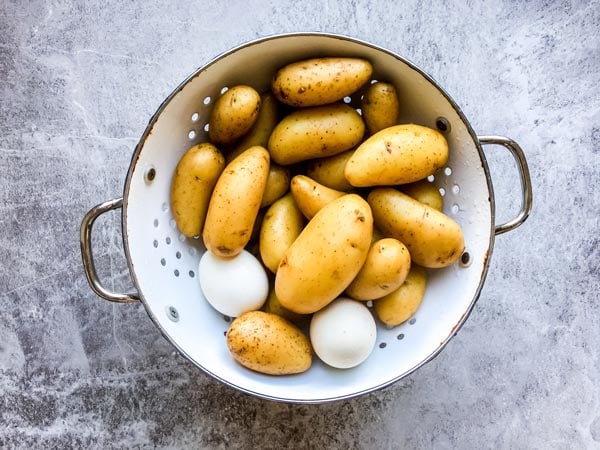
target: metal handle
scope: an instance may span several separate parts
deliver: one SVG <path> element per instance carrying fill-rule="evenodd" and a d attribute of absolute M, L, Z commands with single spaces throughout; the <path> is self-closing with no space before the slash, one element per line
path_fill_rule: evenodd
<path fill-rule="evenodd" d="M 522 224 L 528 217 L 532 209 L 532 187 L 528 165 L 524 153 L 519 145 L 514 141 L 506 137 L 498 136 L 478 136 L 479 142 L 483 145 L 495 144 L 500 145 L 509 150 L 515 159 L 518 168 L 520 179 L 520 183 L 522 191 L 522 199 L 521 208 L 518 214 L 515 218 L 504 223 L 495 226 L 495 234 L 498 235 L 513 230 Z"/>
<path fill-rule="evenodd" d="M 140 300 L 138 293 L 116 293 L 107 289 L 100 283 L 93 260 L 91 238 L 92 227 L 95 220 L 101 215 L 109 211 L 123 207 L 123 198 L 117 198 L 98 205 L 92 208 L 83 218 L 80 229 L 80 244 L 84 270 L 89 284 L 93 291 L 99 296 L 109 301 L 121 303 L 135 302 Z"/>

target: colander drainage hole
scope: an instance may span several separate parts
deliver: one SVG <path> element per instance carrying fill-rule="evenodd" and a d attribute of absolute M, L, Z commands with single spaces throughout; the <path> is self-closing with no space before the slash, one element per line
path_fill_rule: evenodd
<path fill-rule="evenodd" d="M 155 179 L 156 175 L 156 170 L 154 167 L 150 166 L 145 170 L 144 174 L 144 178 L 147 183 L 149 183 L 153 181 Z"/>
<path fill-rule="evenodd" d="M 345 98 L 344 96 L 343 102 L 347 104 L 351 102 L 352 98 L 351 100 L 351 97 L 347 96 Z"/>
<path fill-rule="evenodd" d="M 170 245 L 171 243 L 171 239 L 170 237 L 166 237 L 165 241 L 167 245 Z"/>
<path fill-rule="evenodd" d="M 429 182 L 433 182 L 435 179 L 434 175 L 429 175 L 427 178 L 427 179 Z"/>
<path fill-rule="evenodd" d="M 468 267 L 471 265 L 472 261 L 472 259 L 470 253 L 467 251 L 465 251 L 461 256 L 460 261 L 460 265 L 463 267 Z"/>
<path fill-rule="evenodd" d="M 451 130 L 451 126 L 448 120 L 444 117 L 438 117 L 435 123 L 438 130 L 443 133 L 447 133 Z"/>
<path fill-rule="evenodd" d="M 415 319 L 414 317 L 410 319 L 408 323 L 411 325 L 414 325 L 416 322 L 416 317 Z"/>
<path fill-rule="evenodd" d="M 153 225 L 156 229 L 159 225 L 159 223 L 158 219 L 154 219 L 153 224 Z"/>
<path fill-rule="evenodd" d="M 178 269 L 175 269 L 174 272 L 175 277 L 179 277 L 180 273 Z"/>
<path fill-rule="evenodd" d="M 169 203 L 165 202 L 161 205 L 161 208 L 162 212 L 166 212 L 168 209 L 168 204 Z"/>
<path fill-rule="evenodd" d="M 460 191 L 460 186 L 458 184 L 454 184 L 456 185 L 453 185 L 452 189 L 452 193 L 456 195 L 458 195 Z"/>
<path fill-rule="evenodd" d="M 397 337 L 398 340 L 400 340 L 404 339 L 405 335 L 402 333 L 400 333 Z"/>
<path fill-rule="evenodd" d="M 158 241 L 156 239 L 153 241 L 153 245 L 155 249 L 156 248 L 158 247 Z"/>
<path fill-rule="evenodd" d="M 160 262 L 162 266 L 166 266 L 166 262 L 165 258 L 161 258 Z"/>
<path fill-rule="evenodd" d="M 228 315 L 223 315 L 223 318 L 225 322 L 229 322 L 231 321 L 231 317 L 227 316 Z"/>
<path fill-rule="evenodd" d="M 384 348 L 388 345 L 384 342 L 382 342 L 379 344 L 379 348 L 383 349 Z"/>
<path fill-rule="evenodd" d="M 444 170 L 444 174 L 447 176 L 450 176 L 452 173 L 452 169 L 450 167 L 446 167 Z"/>
<path fill-rule="evenodd" d="M 439 191 L 441 196 L 445 196 L 446 192 L 444 188 L 442 187 L 443 188 L 439 188 Z"/>
<path fill-rule="evenodd" d="M 181 259 L 181 252 L 177 251 L 175 256 L 176 256 L 177 259 Z"/>
<path fill-rule="evenodd" d="M 222 89 L 220 91 L 221 94 L 223 94 L 228 91 L 229 88 L 226 86 L 224 87 L 222 87 Z"/>
<path fill-rule="evenodd" d="M 212 97 L 209 96 L 205 97 L 203 101 L 204 105 L 207 105 L 211 103 L 211 98 Z"/>
<path fill-rule="evenodd" d="M 191 116 L 191 121 L 193 122 L 197 122 L 199 118 L 199 114 L 196 112 L 194 112 Z"/>
<path fill-rule="evenodd" d="M 459 208 L 460 209 L 458 204 L 453 204 L 451 208 L 451 211 L 453 214 L 457 214 L 459 212 Z"/>
<path fill-rule="evenodd" d="M 195 274 L 194 271 L 190 270 L 188 273 L 190 277 L 190 278 L 194 278 Z"/>
<path fill-rule="evenodd" d="M 176 322 L 179 320 L 179 314 L 176 308 L 172 306 L 168 306 L 167 309 L 167 315 L 171 321 Z"/>
<path fill-rule="evenodd" d="M 191 140 L 195 139 L 196 135 L 196 131 L 194 130 L 190 130 L 188 134 L 188 139 Z"/>
<path fill-rule="evenodd" d="M 210 124 L 206 123 L 203 128 L 204 131 L 207 132 L 209 131 L 209 125 Z"/>

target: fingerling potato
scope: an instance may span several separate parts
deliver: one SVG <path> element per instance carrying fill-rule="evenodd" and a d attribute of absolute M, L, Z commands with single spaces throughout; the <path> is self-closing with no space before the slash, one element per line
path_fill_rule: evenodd
<path fill-rule="evenodd" d="M 393 84 L 382 82 L 377 82 L 369 86 L 364 93 L 362 101 L 362 116 L 365 122 L 369 134 L 373 134 L 381 130 L 397 124 L 399 113 L 399 99 L 395 88 Z"/>
<path fill-rule="evenodd" d="M 313 218 L 316 213 L 326 205 L 336 199 L 342 197 L 346 193 L 332 189 L 318 183 L 305 175 L 297 175 L 292 178 L 290 185 L 290 189 L 294 199 L 298 207 L 304 216 L 309 220 Z"/>
<path fill-rule="evenodd" d="M 232 144 L 239 138 L 248 132 L 257 119 L 261 101 L 258 92 L 249 86 L 243 85 L 239 85 L 230 88 L 220 97 L 216 101 L 211 111 L 209 118 L 209 127 L 208 134 L 211 142 L 217 144 Z"/>
<path fill-rule="evenodd" d="M 378 299 L 373 302 L 373 308 L 377 317 L 388 327 L 393 327 L 399 325 L 409 319 L 418 309 L 421 304 L 425 294 L 427 282 L 427 274 L 424 268 L 413 264 L 403 284 L 395 290 L 382 298 Z"/>

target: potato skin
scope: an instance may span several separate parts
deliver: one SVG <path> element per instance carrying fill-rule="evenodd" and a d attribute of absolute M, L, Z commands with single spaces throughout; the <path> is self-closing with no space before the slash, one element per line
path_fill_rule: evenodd
<path fill-rule="evenodd" d="M 226 257 L 232 257 L 240 253 L 250 239 L 265 188 L 269 167 L 269 154 L 263 147 L 254 146 L 244 152 L 225 167 L 215 186 L 210 200 L 203 232 L 203 238 L 206 248 L 217 256 Z"/>
<path fill-rule="evenodd" d="M 413 262 L 427 268 L 439 268 L 449 266 L 458 260 L 464 250 L 464 239 L 462 231 L 458 223 L 446 215 L 424 204 L 393 188 L 375 188 L 368 194 L 368 202 L 372 210 L 376 226 L 381 230 L 384 235 L 393 237 L 404 243 L 408 248 Z"/>
<path fill-rule="evenodd" d="M 413 265 L 410 270 L 404 283 L 394 291 L 384 297 L 374 301 L 373 303 L 375 314 L 383 323 L 389 327 L 393 327 L 399 325 L 407 320 L 416 312 L 423 300 L 425 293 L 427 281 L 427 273 L 421 266 Z"/>
<path fill-rule="evenodd" d="M 305 60 L 289 64 L 276 72 L 272 81 L 272 91 L 278 100 L 291 106 L 300 107 L 323 105 L 335 102 L 349 96 L 359 89 L 371 76 L 373 69 L 369 61 L 357 58 L 340 58 L 328 57 Z"/>
<path fill-rule="evenodd" d="M 267 299 L 263 307 L 263 310 L 268 313 L 275 314 L 293 323 L 298 326 L 305 325 L 308 320 L 311 316 L 310 315 L 298 314 L 289 310 L 282 306 L 276 294 L 275 290 L 272 285 Z"/>
<path fill-rule="evenodd" d="M 416 182 L 400 186 L 401 191 L 418 201 L 431 207 L 443 213 L 443 198 L 438 189 L 434 184 L 426 180 L 421 180 Z"/>
<path fill-rule="evenodd" d="M 355 188 L 347 181 L 344 174 L 344 170 L 347 162 L 355 151 L 352 149 L 333 156 L 324 158 L 320 158 L 309 162 L 306 173 L 308 177 L 325 186 L 339 191 L 348 192 Z"/>
<path fill-rule="evenodd" d="M 204 225 L 209 202 L 214 186 L 224 167 L 224 157 L 214 145 L 207 143 L 202 143 L 192 147 L 182 156 L 177 165 L 171 182 L 170 197 L 171 210 L 178 228 L 182 234 L 188 237 L 200 236 Z"/>
<path fill-rule="evenodd" d="M 290 185 L 290 176 L 291 176 L 289 168 L 283 167 L 271 162 L 269 169 L 265 190 L 262 198 L 260 207 L 263 208 L 269 206 L 288 192 Z"/>
<path fill-rule="evenodd" d="M 261 101 L 260 96 L 252 87 L 244 85 L 239 85 L 230 88 L 220 97 L 216 101 L 211 111 L 209 118 L 209 129 L 208 134 L 211 142 L 217 144 L 231 144 L 249 131 L 257 119 Z"/>
<path fill-rule="evenodd" d="M 291 311 L 302 314 L 310 314 L 324 307 L 340 295 L 352 281 L 364 263 L 369 249 L 373 226 L 371 210 L 365 200 L 354 194 L 346 194 L 323 207 L 307 225 L 285 254 L 279 266 L 275 279 L 275 291 L 282 305 Z"/>
<path fill-rule="evenodd" d="M 436 130 L 423 126 L 411 124 L 391 126 L 376 133 L 363 142 L 356 150 L 347 163 L 345 169 L 345 176 L 352 185 L 358 187 L 393 185 L 409 183 L 423 179 L 447 163 L 448 155 L 448 144 L 444 136 Z"/>
<path fill-rule="evenodd" d="M 397 93 L 395 88 L 392 84 L 383 82 L 377 82 L 369 86 L 365 91 L 362 102 L 362 116 L 369 134 L 373 134 L 381 130 L 397 124 L 399 113 L 399 102 Z"/>
<path fill-rule="evenodd" d="M 360 142 L 364 134 L 365 126 L 359 114 L 350 106 L 340 103 L 297 110 L 288 115 L 278 123 L 269 138 L 268 149 L 273 160 L 280 165 L 287 165 L 310 159 L 330 156 L 340 153 L 353 147 Z"/>
<path fill-rule="evenodd" d="M 250 130 L 238 141 L 235 144 L 225 155 L 226 161 L 228 163 L 248 148 L 258 145 L 266 148 L 271 133 L 279 119 L 279 105 L 271 93 L 268 92 L 260 96 L 260 105 L 257 118 Z"/>
<path fill-rule="evenodd" d="M 266 267 L 272 272 L 276 272 L 283 256 L 287 250 L 299 235 L 304 227 L 304 216 L 297 206 L 295 201 L 290 192 L 269 207 L 266 213 L 261 226 L 259 245 L 261 258 Z"/>
<path fill-rule="evenodd" d="M 301 373 L 309 369 L 312 363 L 312 355 L 310 342 L 300 329 L 285 319 L 277 315 L 260 311 L 252 311 L 243 314 L 232 322 L 226 336 L 227 346 L 235 360 L 245 367 L 258 372 L 271 375 L 281 375 Z"/>
<path fill-rule="evenodd" d="M 399 287 L 404 281 L 410 269 L 411 263 L 410 255 L 407 247 L 401 242 L 392 238 L 384 238 L 372 244 L 364 264 L 356 277 L 348 287 L 345 292 L 349 296 L 356 300 L 366 301 L 376 299 L 385 296 Z"/>
<path fill-rule="evenodd" d="M 313 218 L 315 214 L 327 204 L 338 198 L 342 197 L 346 193 L 332 189 L 318 183 L 305 175 L 297 175 L 292 178 L 290 185 L 291 192 L 299 209 L 305 217 L 309 220 Z"/>

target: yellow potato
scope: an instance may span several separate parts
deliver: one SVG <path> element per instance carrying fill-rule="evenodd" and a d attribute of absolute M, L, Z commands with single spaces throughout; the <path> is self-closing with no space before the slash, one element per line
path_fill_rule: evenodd
<path fill-rule="evenodd" d="M 356 150 L 345 166 L 345 176 L 352 186 L 359 187 L 402 184 L 417 181 L 426 177 L 445 164 L 448 158 L 448 144 L 443 135 L 436 130 L 426 127 L 412 124 L 389 127 L 378 132 L 363 142 Z"/>
<path fill-rule="evenodd" d="M 321 209 L 326 205 L 336 199 L 345 195 L 345 193 L 327 187 L 320 184 L 308 177 L 303 175 L 297 175 L 292 178 L 290 185 L 291 192 L 299 209 L 306 218 L 310 220 Z"/>
<path fill-rule="evenodd" d="M 362 101 L 362 115 L 369 133 L 373 134 L 381 130 L 397 124 L 399 113 L 399 101 L 395 87 L 391 83 L 378 82 L 369 86 L 365 92 Z"/>
<path fill-rule="evenodd" d="M 276 201 L 268 209 L 263 220 L 260 233 L 260 252 L 262 261 L 271 272 L 275 273 L 284 254 L 299 235 L 304 226 L 304 218 L 301 212 L 298 208 L 290 192 L 287 195 Z"/>
<path fill-rule="evenodd" d="M 279 104 L 270 92 L 265 94 L 261 95 L 260 107 L 258 113 L 257 119 L 252 127 L 226 154 L 226 162 L 228 163 L 244 151 L 253 146 L 258 145 L 266 148 L 268 143 L 269 136 L 277 123 L 279 118 Z"/>
<path fill-rule="evenodd" d="M 244 152 L 225 167 L 215 186 L 210 200 L 203 232 L 204 243 L 207 249 L 217 256 L 226 257 L 232 257 L 240 253 L 249 241 L 265 188 L 269 167 L 269 154 L 263 147 L 254 146 Z"/>
<path fill-rule="evenodd" d="M 278 70 L 272 81 L 272 90 L 277 99 L 283 103 L 297 107 L 317 106 L 332 103 L 351 95 L 369 80 L 373 70 L 371 65 L 367 60 L 355 58 L 339 58 L 329 57 L 311 59 L 292 63 Z"/>
<path fill-rule="evenodd" d="M 461 255 L 464 250 L 464 239 L 462 231 L 458 223 L 446 215 L 392 188 L 376 188 L 369 193 L 368 202 L 371 208 L 376 226 L 387 236 L 393 237 L 404 243 L 408 248 L 413 262 L 426 268 L 439 268 L 453 264 Z"/>
<path fill-rule="evenodd" d="M 224 167 L 224 157 L 214 145 L 207 143 L 201 143 L 189 149 L 179 161 L 172 178 L 170 194 L 171 211 L 178 228 L 182 234 L 188 237 L 193 237 L 201 235 L 211 194 L 215 184 Z"/>
<path fill-rule="evenodd" d="M 365 127 L 360 115 L 350 106 L 343 104 L 328 105 L 302 109 L 294 111 L 279 122 L 271 134 L 268 144 L 268 148 L 273 160 L 280 165 L 287 165 L 310 159 L 331 156 L 350 149 L 360 142 L 363 136 Z"/>
<path fill-rule="evenodd" d="M 425 293 L 427 281 L 427 275 L 425 270 L 421 267 L 413 265 L 404 283 L 397 289 L 384 297 L 373 302 L 375 314 L 381 321 L 389 327 L 393 327 L 399 325 L 409 319 L 417 310 L 422 302 Z"/>
<path fill-rule="evenodd" d="M 333 201 L 320 210 L 307 225 L 285 254 L 278 269 L 275 279 L 275 291 L 282 305 L 289 310 L 302 314 L 310 314 L 326 306 L 343 292 L 355 277 L 364 263 L 369 249 L 373 226 L 371 211 L 366 201 L 354 194 L 348 194 Z"/>
<path fill-rule="evenodd" d="M 275 314 L 299 326 L 305 324 L 310 317 L 310 315 L 298 314 L 282 306 L 276 294 L 274 287 L 271 287 L 270 291 L 264 306 L 264 311 L 268 313 Z"/>
<path fill-rule="evenodd" d="M 346 290 L 346 294 L 356 300 L 360 300 L 364 301 L 373 300 L 384 296 L 398 288 L 404 281 L 410 269 L 411 263 L 410 255 L 408 250 L 404 244 L 397 240 L 392 238 L 384 238 L 372 244 L 364 264 L 359 273 Z"/>
<path fill-rule="evenodd" d="M 312 363 L 312 354 L 310 342 L 298 327 L 280 316 L 260 311 L 252 311 L 243 314 L 232 322 L 226 336 L 227 346 L 235 360 L 245 367 L 258 372 L 271 375 L 281 375 L 301 373 L 309 369 Z"/>
<path fill-rule="evenodd" d="M 333 156 L 325 158 L 321 158 L 311 161 L 308 165 L 306 175 L 317 182 L 330 188 L 340 191 L 349 192 L 354 188 L 347 180 L 344 174 L 344 170 L 347 162 L 353 154 L 354 150 L 349 150 Z"/>
<path fill-rule="evenodd" d="M 220 97 L 216 101 L 211 111 L 209 118 L 209 128 L 208 133 L 210 141 L 216 144 L 231 144 L 248 132 L 255 122 L 257 118 L 260 107 L 260 96 L 251 86 L 239 85 L 229 89 Z"/>
<path fill-rule="evenodd" d="M 271 162 L 267 179 L 267 182 L 261 203 L 261 208 L 269 206 L 278 199 L 282 197 L 289 189 L 290 185 L 290 169 L 278 165 Z"/>
<path fill-rule="evenodd" d="M 400 186 L 401 191 L 418 201 L 431 207 L 439 211 L 443 211 L 443 198 L 438 188 L 432 183 L 426 180 L 421 180 L 416 182 Z"/>

